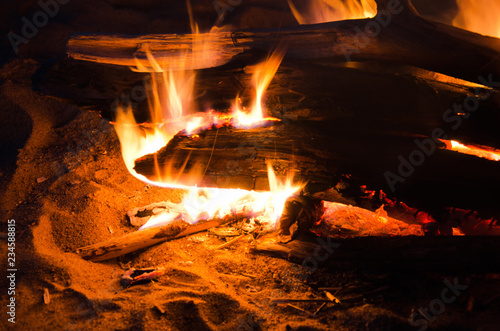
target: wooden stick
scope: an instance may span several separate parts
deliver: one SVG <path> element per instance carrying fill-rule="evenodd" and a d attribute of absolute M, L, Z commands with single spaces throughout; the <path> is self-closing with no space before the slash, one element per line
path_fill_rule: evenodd
<path fill-rule="evenodd" d="M 243 234 L 239 236 L 219 246 L 215 249 L 218 250 L 227 247 L 231 245 L 235 242 L 239 240 L 248 235 L 249 234 Z"/>
<path fill-rule="evenodd" d="M 287 306 L 295 309 L 312 317 L 314 317 L 316 316 L 308 311 L 296 306 L 291 304 L 287 304 Z"/>
<path fill-rule="evenodd" d="M 314 313 L 314 315 L 317 315 L 321 310 L 321 309 L 327 305 L 327 302 L 324 302 Z"/>
<path fill-rule="evenodd" d="M 318 290 L 321 291 L 326 291 L 330 292 L 334 291 L 337 292 L 344 289 L 345 288 L 347 287 L 319 287 Z"/>
<path fill-rule="evenodd" d="M 289 303 L 306 302 L 310 302 L 327 303 L 331 303 L 333 302 L 327 299 L 289 299 L 283 298 L 281 299 L 275 299 L 271 300 L 271 302 L 276 303 Z"/>
<path fill-rule="evenodd" d="M 179 220 L 164 226 L 154 228 L 150 228 L 130 233 L 118 238 L 114 238 L 107 241 L 95 244 L 77 249 L 77 252 L 83 259 L 95 262 L 104 261 L 152 246 L 169 240 L 176 239 L 212 228 L 227 223 L 227 220 L 219 220 L 201 221 L 195 224 L 190 224 L 182 220 Z"/>

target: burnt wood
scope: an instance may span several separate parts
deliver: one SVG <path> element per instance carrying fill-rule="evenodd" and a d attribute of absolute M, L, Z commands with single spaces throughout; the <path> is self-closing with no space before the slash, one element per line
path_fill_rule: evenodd
<path fill-rule="evenodd" d="M 446 206 L 482 212 L 489 216 L 499 216 L 500 163 L 441 149 L 440 141 L 434 142 L 434 152 L 429 156 L 424 155 L 421 164 L 410 166 L 406 174 L 401 172 L 407 166 L 402 166 L 401 158 L 408 160 L 417 148 L 415 140 L 432 142 L 432 138 L 416 137 L 384 133 L 363 133 L 335 121 L 298 121 L 286 124 L 274 122 L 270 125 L 251 129 L 239 129 L 229 126 L 204 130 L 194 137 L 179 133 L 162 150 L 136 160 L 135 171 L 156 181 L 156 161 L 161 169 L 169 164 L 169 173 L 182 182 L 190 171 L 198 167 L 198 177 L 189 177 L 191 185 L 225 188 L 239 188 L 251 190 L 268 190 L 267 162 L 271 162 L 277 175 L 283 179 L 288 172 L 294 171 L 296 181 L 308 183 L 306 190 L 310 193 L 320 192 L 337 185 L 342 175 L 349 174 L 349 183 L 353 188 L 365 185 L 372 190 L 382 190 L 390 196 L 405 202 L 411 206 L 433 214 Z M 395 183 L 393 192 L 386 178 L 387 171 L 403 177 L 402 182 Z"/>
<path fill-rule="evenodd" d="M 297 240 L 285 244 L 279 243 L 272 239 L 259 244 L 253 249 L 254 253 L 281 258 L 302 265 L 305 272 L 313 271 L 319 267 L 325 267 L 339 269 L 364 268 L 429 271 L 452 272 L 498 272 L 500 267 L 500 247 L 497 237 L 493 236 L 452 237 L 447 236 L 437 237 L 408 237 L 372 237 L 345 239 L 326 238 L 307 241 Z"/>

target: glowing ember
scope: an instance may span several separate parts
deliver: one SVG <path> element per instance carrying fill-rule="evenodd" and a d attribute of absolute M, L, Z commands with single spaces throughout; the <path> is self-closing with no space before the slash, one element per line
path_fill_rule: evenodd
<path fill-rule="evenodd" d="M 490 147 L 477 145 L 465 145 L 456 141 L 452 140 L 440 140 L 446 144 L 446 149 L 458 152 L 464 154 L 472 155 L 494 161 L 500 161 L 500 151 Z"/>
<path fill-rule="evenodd" d="M 302 12 L 293 4 L 292 0 L 287 0 L 292 12 L 299 24 L 311 24 L 352 19 L 359 19 L 373 17 L 377 14 L 377 7 L 374 0 L 311 0 L 307 9 Z"/>
<path fill-rule="evenodd" d="M 500 22 L 499 18 L 500 12 L 500 2 L 496 0 L 457 0 L 457 3 L 459 10 L 453 22 L 453 25 L 473 32 L 495 37 L 500 38 Z"/>
<path fill-rule="evenodd" d="M 330 236 L 355 237 L 364 236 L 402 236 L 413 235 L 420 236 L 424 235 L 421 224 L 411 224 L 389 217 L 382 205 L 375 213 L 361 208 L 343 204 L 330 202 L 324 202 L 324 213 L 322 222 L 313 229 L 314 233 Z"/>

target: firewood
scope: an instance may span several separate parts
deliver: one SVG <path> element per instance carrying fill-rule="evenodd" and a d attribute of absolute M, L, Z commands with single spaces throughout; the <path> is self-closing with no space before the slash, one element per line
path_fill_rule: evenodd
<path fill-rule="evenodd" d="M 316 317 L 315 315 L 306 310 L 291 304 L 287 304 L 287 307 L 289 307 L 299 311 L 311 317 Z M 317 302 L 319 301 L 314 301 Z"/>
<path fill-rule="evenodd" d="M 283 299 L 272 299 L 271 302 L 276 303 L 281 303 L 279 304 L 294 302 L 294 303 L 299 302 L 311 302 L 320 303 L 331 302 L 330 300 L 326 299 L 289 299 L 285 298 Z"/>
<path fill-rule="evenodd" d="M 228 247 L 237 241 L 247 236 L 247 234 L 243 234 L 239 236 L 223 244 L 222 244 L 215 248 L 215 250 L 217 250 Z"/>
<path fill-rule="evenodd" d="M 170 172 L 181 177 L 197 164 L 205 170 L 196 182 L 201 187 L 238 188 L 252 190 L 268 190 L 267 161 L 271 161 L 278 176 L 283 179 L 287 172 L 294 171 L 296 181 L 309 183 L 305 190 L 313 193 L 337 186 L 342 173 L 350 174 L 350 184 L 354 190 L 364 185 L 373 190 L 381 190 L 419 210 L 431 213 L 446 207 L 452 207 L 481 212 L 490 217 L 498 213 L 498 188 L 500 184 L 500 163 L 441 149 L 437 143 L 435 150 L 408 178 L 398 185 L 396 191 L 392 193 L 384 174 L 388 170 L 397 173 L 401 157 L 409 155 L 416 150 L 415 137 L 378 134 L 350 133 L 350 126 L 344 128 L 334 122 L 301 121 L 287 124 L 279 123 L 269 126 L 250 129 L 237 129 L 230 127 L 214 128 L 200 132 L 198 137 L 190 137 L 181 133 L 176 136 L 161 150 L 136 160 L 135 171 L 153 180 L 157 179 L 155 169 L 155 159 L 161 168 L 170 165 Z"/>
<path fill-rule="evenodd" d="M 123 236 L 77 249 L 77 253 L 84 259 L 94 262 L 104 261 L 146 248 L 166 241 L 180 238 L 218 226 L 227 223 L 228 219 L 215 219 L 207 221 L 201 221 L 195 224 L 191 224 L 183 220 L 179 220 L 164 226 L 136 231 Z"/>
<path fill-rule="evenodd" d="M 284 176 L 288 170 L 296 170 L 296 181 L 316 180 L 320 182 L 325 179 L 330 186 L 331 173 L 335 170 L 333 163 L 328 164 L 328 159 L 334 159 L 333 155 L 323 159 L 326 164 L 316 157 L 323 153 L 330 154 L 327 148 L 328 140 L 312 141 L 309 134 L 295 130 L 298 126 L 277 125 L 248 129 L 238 129 L 228 126 L 201 131 L 198 137 L 190 137 L 180 134 L 173 138 L 168 144 L 155 155 L 151 154 L 136 160 L 135 171 L 151 179 L 157 179 L 154 163 L 157 157 L 160 168 L 164 168 L 168 163 L 173 161 L 173 172 L 180 170 L 184 161 L 188 160 L 184 170 L 188 173 L 197 163 L 207 168 L 203 177 L 197 184 L 203 187 L 239 188 L 253 190 L 269 190 L 266 159 L 273 160 L 274 167 L 278 169 L 278 176 Z"/>
<path fill-rule="evenodd" d="M 169 67 L 176 69 L 185 68 L 197 69 L 218 66 L 228 62 L 237 54 L 246 50 L 255 49 L 267 52 L 273 49 L 278 41 L 287 49 L 287 58 L 315 60 L 326 59 L 333 61 L 363 61 L 370 60 L 395 62 L 412 65 L 477 82 L 478 75 L 492 74 L 496 77 L 500 76 L 500 60 L 497 56 L 500 52 L 500 39 L 481 35 L 440 23 L 427 20 L 419 16 L 409 0 L 376 0 L 378 7 L 378 15 L 371 19 L 350 20 L 294 27 L 252 31 L 218 32 L 203 35 L 198 38 L 214 40 L 208 49 L 196 48 L 196 37 L 190 34 L 182 35 L 171 34 L 136 36 L 89 34 L 73 35 L 68 42 L 67 54 L 74 59 L 127 66 L 135 66 L 138 62 L 144 65 L 150 65 L 145 53 L 150 52 L 161 61 L 168 59 Z M 209 55 L 210 61 L 202 61 L 199 57 L 201 52 Z M 187 53 L 187 58 L 179 55 Z"/>
<path fill-rule="evenodd" d="M 274 238 L 258 245 L 253 249 L 253 253 L 282 258 L 300 264 L 308 271 L 313 270 L 318 267 L 326 267 L 339 269 L 348 268 L 405 269 L 412 270 L 443 271 L 498 272 L 500 267 L 500 246 L 496 236 L 476 236 L 454 237 L 450 236 L 432 237 L 423 237 L 407 236 L 405 237 L 372 237 L 345 239 L 328 238 L 321 241 L 302 241 L 296 240 L 286 244 L 277 243 Z"/>

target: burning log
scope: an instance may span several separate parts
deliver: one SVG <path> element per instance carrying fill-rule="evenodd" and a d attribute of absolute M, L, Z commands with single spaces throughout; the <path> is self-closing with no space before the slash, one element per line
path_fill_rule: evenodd
<path fill-rule="evenodd" d="M 337 268 L 389 268 L 416 270 L 458 272 L 456 271 L 485 272 L 498 272 L 500 265 L 500 248 L 497 237 L 491 236 L 451 237 L 426 237 L 405 236 L 401 237 L 374 237 L 343 239 L 329 238 L 315 241 L 308 241 L 296 240 L 285 244 L 277 242 L 274 238 L 260 244 L 253 249 L 254 253 L 272 256 L 284 259 L 300 264 L 307 270 L 315 269 L 319 266 Z"/>
<path fill-rule="evenodd" d="M 201 221 L 195 224 L 191 224 L 182 220 L 178 220 L 164 226 L 153 228 L 149 228 L 130 233 L 118 238 L 114 238 L 107 241 L 95 244 L 77 249 L 77 253 L 84 259 L 94 262 L 105 261 L 161 243 L 166 241 L 180 238 L 215 227 L 219 226 L 228 222 L 228 219 L 216 219 L 207 221 Z"/>
<path fill-rule="evenodd" d="M 195 168 L 201 166 L 201 180 L 196 183 L 200 186 L 226 188 L 240 188 L 250 190 L 269 190 L 268 172 L 266 160 L 273 160 L 273 166 L 278 176 L 284 176 L 288 171 L 295 170 L 297 181 L 313 180 L 322 183 L 326 181 L 328 187 L 331 187 L 331 173 L 334 164 L 318 164 L 317 156 L 323 151 L 329 153 L 326 148 L 322 149 L 329 142 L 324 140 L 317 142 L 311 140 L 311 135 L 304 132 L 295 131 L 296 127 L 278 124 L 250 129 L 237 129 L 231 126 L 225 126 L 202 131 L 196 136 L 190 137 L 181 133 L 176 136 L 161 150 L 155 154 L 151 154 L 137 160 L 134 168 L 136 172 L 149 178 L 161 181 L 157 175 L 156 168 L 168 169 L 182 176 L 183 172 L 188 173 Z M 324 159 L 327 163 L 333 156 Z"/>
<path fill-rule="evenodd" d="M 402 156 L 409 155 L 416 149 L 415 137 L 374 134 L 349 133 L 350 129 L 331 122 L 301 121 L 287 124 L 277 122 L 271 126 L 248 129 L 236 129 L 228 126 L 204 130 L 196 136 L 187 136 L 181 133 L 176 136 L 160 151 L 138 159 L 134 168 L 137 172 L 153 180 L 160 180 L 155 169 L 165 169 L 179 178 L 197 167 L 201 170 L 193 185 L 224 188 L 240 188 L 250 190 L 269 190 L 266 162 L 270 160 L 278 177 L 284 177 L 287 172 L 294 171 L 296 180 L 309 183 L 305 190 L 311 193 L 320 192 L 338 185 L 342 174 L 347 173 L 352 192 L 339 188 L 337 191 L 358 200 L 362 193 L 359 188 L 364 185 L 373 190 L 381 190 L 388 193 L 393 192 L 384 174 L 389 170 L 399 171 Z M 437 140 L 434 152 L 418 166 L 413 166 L 411 176 L 399 183 L 396 190 L 391 195 L 417 209 L 431 213 L 446 207 L 452 207 L 488 213 L 488 216 L 498 216 L 497 200 L 500 183 L 500 163 L 441 149 Z M 341 193 L 332 201 L 340 201 Z"/>
<path fill-rule="evenodd" d="M 420 67 L 477 82 L 478 75 L 489 75 L 500 76 L 500 60 L 497 56 L 500 52 L 500 39 L 484 36 L 447 25 L 427 20 L 418 15 L 409 0 L 377 0 L 378 14 L 372 19 L 351 20 L 268 30 L 224 32 L 215 32 L 198 36 L 189 34 L 183 35 L 168 34 L 164 35 L 131 36 L 115 35 L 75 35 L 68 41 L 68 55 L 75 59 L 110 64 L 134 66 L 140 63 L 149 67 L 148 51 L 158 59 L 169 59 L 170 68 L 187 68 L 196 69 L 219 66 L 230 61 L 235 55 L 246 50 L 254 49 L 270 52 L 275 46 L 278 39 L 287 49 L 287 57 L 295 59 L 342 61 L 363 61 L 370 60 L 396 62 Z M 210 61 L 199 61 L 200 51 L 209 54 Z M 200 40 L 205 40 L 204 47 L 198 47 Z M 185 52 L 188 56 L 178 57 Z"/>

